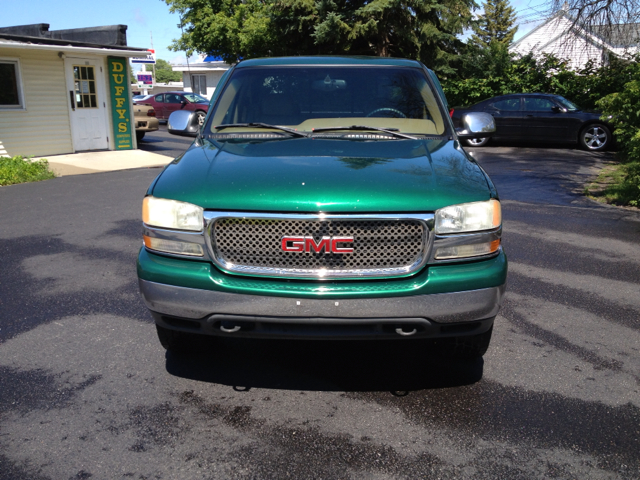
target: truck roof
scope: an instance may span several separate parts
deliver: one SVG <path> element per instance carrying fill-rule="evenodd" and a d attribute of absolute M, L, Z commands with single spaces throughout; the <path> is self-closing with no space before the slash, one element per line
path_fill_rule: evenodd
<path fill-rule="evenodd" d="M 236 68 L 240 68 L 256 66 L 262 66 L 325 65 L 337 65 L 402 66 L 407 67 L 422 68 L 422 64 L 418 61 L 405 59 L 384 57 L 362 56 L 299 56 L 295 57 L 275 57 L 244 60 L 239 63 Z"/>

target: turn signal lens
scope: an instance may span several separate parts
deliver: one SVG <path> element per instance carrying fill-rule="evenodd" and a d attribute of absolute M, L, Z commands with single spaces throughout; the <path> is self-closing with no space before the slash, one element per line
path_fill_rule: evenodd
<path fill-rule="evenodd" d="M 182 255 L 195 256 L 203 256 L 203 247 L 199 244 L 191 243 L 155 238 L 144 235 L 143 237 L 145 246 L 150 249 L 162 252 Z"/>
<path fill-rule="evenodd" d="M 435 234 L 471 232 L 494 229 L 501 226 L 501 208 L 500 203 L 497 199 L 493 199 L 483 202 L 476 202 L 445 207 L 436 211 L 435 218 Z"/>
<path fill-rule="evenodd" d="M 490 242 L 467 245 L 451 246 L 438 248 L 435 255 L 435 259 L 438 260 L 462 258 L 478 256 L 491 254 L 498 250 L 500 243 L 500 239 Z"/>
<path fill-rule="evenodd" d="M 203 210 L 201 207 L 188 203 L 148 196 L 143 199 L 143 206 L 142 219 L 146 225 L 170 229 L 197 231 L 202 230 L 204 222 L 203 217 Z"/>

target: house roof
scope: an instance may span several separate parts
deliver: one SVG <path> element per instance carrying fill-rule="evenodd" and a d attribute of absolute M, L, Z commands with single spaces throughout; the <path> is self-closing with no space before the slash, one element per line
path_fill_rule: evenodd
<path fill-rule="evenodd" d="M 596 44 L 601 42 L 603 47 L 609 49 L 635 47 L 640 45 L 640 23 L 632 24 L 624 24 L 594 25 L 587 29 L 580 25 L 575 25 L 574 20 L 566 11 L 560 10 L 556 14 L 549 17 L 543 22 L 537 26 L 518 40 L 513 43 L 513 47 L 522 44 L 529 37 L 552 21 L 564 20 L 566 26 L 566 30 L 557 32 L 556 39 L 571 30 L 580 35 L 586 40 Z M 553 43 L 550 38 L 546 45 Z M 596 38 L 589 39 L 589 35 Z M 539 50 L 544 47 L 538 46 Z"/>
<path fill-rule="evenodd" d="M 66 47 L 59 50 L 68 51 L 68 47 L 94 50 L 112 50 L 136 54 L 126 56 L 136 56 L 138 52 L 146 54 L 146 49 L 127 46 L 126 35 L 127 25 L 117 25 L 49 31 L 49 24 L 33 24 L 26 25 L 0 28 L 0 46 L 22 48 L 26 46 L 39 47 Z"/>
<path fill-rule="evenodd" d="M 225 71 L 232 67 L 223 61 L 206 61 L 204 62 L 197 62 L 186 64 L 172 65 L 172 70 L 180 72 L 200 72 L 221 71 Z"/>
<path fill-rule="evenodd" d="M 592 27 L 591 30 L 594 34 L 613 47 L 621 48 L 635 46 L 640 44 L 640 24 L 614 24 L 610 25 L 597 25 Z"/>

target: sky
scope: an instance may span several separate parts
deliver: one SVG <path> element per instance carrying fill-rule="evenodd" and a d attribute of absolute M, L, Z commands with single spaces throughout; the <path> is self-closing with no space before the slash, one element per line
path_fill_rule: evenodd
<path fill-rule="evenodd" d="M 182 34 L 178 27 L 179 15 L 170 13 L 168 5 L 162 0 L 110 0 L 86 3 L 75 0 L 31 0 L 28 4 L 13 0 L 0 0 L 0 27 L 42 23 L 50 23 L 50 30 L 70 29 L 119 24 L 128 25 L 127 40 L 129 46 L 155 49 L 157 57 L 174 64 L 186 64 L 185 53 L 170 51 L 167 47 Z M 535 20 L 541 18 L 540 12 L 550 5 L 553 0 L 511 0 L 511 3 L 525 23 L 520 26 L 516 36 L 516 40 L 536 26 Z"/>

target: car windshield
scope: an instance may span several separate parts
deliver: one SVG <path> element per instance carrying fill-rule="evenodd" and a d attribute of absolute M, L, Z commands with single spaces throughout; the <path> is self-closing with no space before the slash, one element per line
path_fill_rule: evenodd
<path fill-rule="evenodd" d="M 570 101 L 561 96 L 554 96 L 555 100 L 557 101 L 564 107 L 569 111 L 577 111 L 581 109 L 576 105 Z"/>
<path fill-rule="evenodd" d="M 189 102 L 194 103 L 209 103 L 209 100 L 202 96 L 197 94 L 187 93 L 189 94 L 184 94 L 184 96 Z"/>
<path fill-rule="evenodd" d="M 409 67 L 329 66 L 239 67 L 233 74 L 217 102 L 208 127 L 211 133 L 217 133 L 216 125 L 245 124 L 234 128 L 249 131 L 253 128 L 247 124 L 259 123 L 289 127 L 298 131 L 310 132 L 314 129 L 361 126 L 387 129 L 409 134 L 424 134 L 439 135 L 445 132 L 445 124 L 434 93 L 422 69 Z"/>

